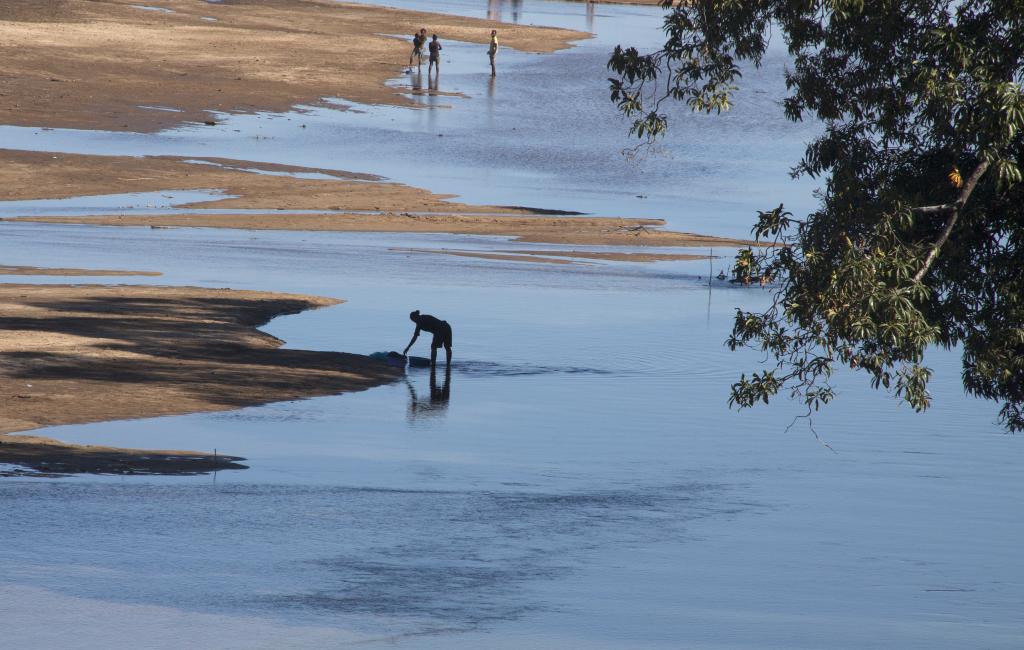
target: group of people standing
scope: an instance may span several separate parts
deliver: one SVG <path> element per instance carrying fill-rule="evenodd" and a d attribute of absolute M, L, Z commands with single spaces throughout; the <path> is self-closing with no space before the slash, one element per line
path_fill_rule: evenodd
<path fill-rule="evenodd" d="M 418 67 L 422 65 L 424 44 L 428 49 L 428 76 L 433 70 L 439 73 L 440 65 L 440 54 L 443 48 L 436 33 L 428 40 L 426 28 L 421 28 L 413 37 L 412 41 L 413 47 L 410 57 L 409 66 L 411 68 L 415 59 Z M 488 52 L 491 70 L 491 77 L 496 76 L 495 60 L 498 48 L 497 30 L 491 30 Z"/>

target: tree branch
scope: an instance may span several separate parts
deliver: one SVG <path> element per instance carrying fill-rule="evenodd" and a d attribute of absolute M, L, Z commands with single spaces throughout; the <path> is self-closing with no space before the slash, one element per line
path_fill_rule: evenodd
<path fill-rule="evenodd" d="M 938 257 L 939 251 L 949 238 L 953 228 L 959 218 L 960 210 L 966 203 L 978 182 L 989 166 L 989 161 L 983 161 L 978 165 L 964 184 L 955 203 L 947 206 L 932 206 L 917 209 L 923 212 L 942 212 L 948 210 L 940 210 L 935 208 L 952 208 L 952 212 L 947 219 L 940 236 L 933 245 L 923 265 L 914 277 L 914 282 L 920 282 Z"/>
<path fill-rule="evenodd" d="M 941 204 L 943 205 L 924 206 L 911 208 L 911 212 L 922 214 L 926 214 L 943 213 L 957 210 L 957 204 Z"/>

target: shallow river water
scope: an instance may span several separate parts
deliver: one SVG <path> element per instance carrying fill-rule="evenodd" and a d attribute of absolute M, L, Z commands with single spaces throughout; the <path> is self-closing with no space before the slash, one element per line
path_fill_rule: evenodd
<path fill-rule="evenodd" d="M 50 428 L 41 434 L 72 441 L 139 447 L 213 449 L 248 457 L 250 469 L 202 477 L 86 477 L 0 481 L 0 604 L 5 646 L 80 648 L 694 648 L 1018 648 L 1024 645 L 1024 569 L 1018 555 L 1024 445 L 994 424 L 995 406 L 963 397 L 955 353 L 933 353 L 935 407 L 921 416 L 868 389 L 864 377 L 837 377 L 841 398 L 813 423 L 832 450 L 818 443 L 803 421 L 786 430 L 799 410 L 787 402 L 738 414 L 725 406 L 729 383 L 759 359 L 723 348 L 735 306 L 764 306 L 766 294 L 707 282 L 707 262 L 565 267 L 402 253 L 392 248 L 510 246 L 501 239 L 478 237 L 135 229 L 1 223 L 0 256 L 6 264 L 156 270 L 165 276 L 124 281 L 302 292 L 344 298 L 346 304 L 274 320 L 265 329 L 295 347 L 363 352 L 402 348 L 412 333 L 406 314 L 417 307 L 454 323 L 456 361 L 450 377 L 414 370 L 403 381 L 364 392 L 209 414 Z M 702 172 L 717 189 L 705 201 L 681 181 L 657 200 L 718 215 L 739 229 L 751 206 L 733 211 L 714 193 L 737 193 L 742 164 Z M 477 97 L 446 112 L 394 112 L 411 138 L 430 138 L 430 120 L 462 115 L 468 137 L 486 101 Z M 584 173 L 575 187 L 542 182 L 530 201 L 571 209 L 569 198 L 592 201 Z M 587 19 L 585 5 L 531 4 L 518 17 L 562 24 Z M 572 76 L 571 53 L 525 61 L 509 74 Z M 525 202 L 501 169 L 493 186 L 479 184 L 472 199 L 488 203 Z M 301 142 L 288 135 L 255 159 L 310 164 Z M 194 136 L 184 133 L 134 137 L 132 147 L 177 147 Z M 209 141 L 207 154 L 246 158 L 245 150 L 229 138 Z M 445 173 L 469 187 L 463 172 L 443 164 L 429 186 L 444 191 Z M 593 24 L 600 30 L 603 13 L 651 18 L 650 10 L 599 8 Z M 321 117 L 341 138 L 348 128 L 325 111 Z M 754 173 L 752 194 L 771 183 Z"/>
<path fill-rule="evenodd" d="M 936 354 L 935 410 L 919 417 L 864 388 L 862 379 L 839 379 L 843 397 L 814 423 L 835 454 L 816 442 L 804 424 L 783 432 L 796 411 L 788 405 L 737 414 L 724 405 L 728 382 L 753 359 L 721 347 L 734 304 L 763 304 L 762 292 L 703 285 L 703 262 L 651 266 L 601 265 L 580 269 L 389 253 L 390 246 L 465 245 L 465 238 L 25 226 L 5 226 L 0 251 L 8 262 L 157 269 L 168 275 L 147 282 L 290 290 L 348 298 L 344 305 L 275 320 L 267 330 L 297 346 L 367 352 L 402 347 L 411 332 L 404 314 L 414 306 L 442 315 L 455 324 L 455 366 L 449 380 L 413 370 L 404 381 L 370 391 L 221 413 L 52 428 L 42 433 L 73 441 L 148 447 L 216 448 L 250 458 L 251 469 L 208 477 L 27 479 L 0 483 L 5 515 L 0 608 L 22 648 L 56 636 L 64 647 L 133 647 L 140 636 L 152 647 L 337 647 L 354 641 L 422 648 L 711 647 L 1020 647 L 1022 576 L 1016 544 L 1024 528 L 1014 513 L 1023 456 L 1018 437 L 1004 436 L 993 423 L 994 408 L 961 396 L 955 357 Z"/>

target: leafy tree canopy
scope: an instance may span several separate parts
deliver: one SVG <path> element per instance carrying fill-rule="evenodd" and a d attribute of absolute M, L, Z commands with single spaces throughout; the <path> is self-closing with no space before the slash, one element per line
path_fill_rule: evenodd
<path fill-rule="evenodd" d="M 744 375 L 733 386 L 729 403 L 746 408 L 786 391 L 814 411 L 835 397 L 828 379 L 839 364 L 867 373 L 874 387 L 884 387 L 919 411 L 929 407 L 929 371 L 922 354 L 929 345 L 963 346 L 963 383 L 968 393 L 1001 402 L 1000 420 L 1010 430 L 1024 430 L 1024 193 L 1021 171 L 1024 159 L 1024 0 L 684 0 L 681 5 L 665 0 L 665 46 L 652 54 L 617 46 L 609 62 L 612 99 L 633 121 L 632 133 L 647 140 L 661 136 L 669 125 L 661 106 L 668 100 L 684 101 L 693 111 L 718 112 L 729 109 L 743 62 L 759 67 L 771 38 L 783 38 L 793 59 L 785 78 L 788 92 L 780 108 L 791 121 L 813 116 L 823 123 L 823 135 L 810 142 L 792 174 L 821 178 L 818 209 L 797 219 L 782 206 L 760 212 L 752 232 L 766 247 L 740 254 L 735 271 L 744 278 L 772 278 L 774 300 L 765 312 L 737 311 L 729 347 L 751 347 L 768 353 L 769 368 Z"/>

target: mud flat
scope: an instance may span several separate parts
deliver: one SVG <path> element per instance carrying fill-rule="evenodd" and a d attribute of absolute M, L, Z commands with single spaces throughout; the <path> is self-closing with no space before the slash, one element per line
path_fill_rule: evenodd
<path fill-rule="evenodd" d="M 5 0 L 0 6 L 0 53 L 5 63 L 0 79 L 0 123 L 17 125 L 143 131 L 166 129 L 186 121 L 203 122 L 213 119 L 210 112 L 286 111 L 297 104 L 315 105 L 328 96 L 365 104 L 412 104 L 401 90 L 384 85 L 408 63 L 409 39 L 396 38 L 424 27 L 448 39 L 485 44 L 493 27 L 501 30 L 503 46 L 525 51 L 548 52 L 568 47 L 572 41 L 590 37 L 586 33 L 554 28 L 511 25 L 492 21 L 321 0 L 235 0 L 213 3 L 200 0 L 99 0 Z"/>
<path fill-rule="evenodd" d="M 395 380 L 401 372 L 362 355 L 282 349 L 280 340 L 255 328 L 274 317 L 341 303 L 335 299 L 292 294 L 183 287 L 86 285 L 32 285 L 4 284 L 0 286 L 0 327 L 5 331 L 0 344 L 0 392 L 6 400 L 0 422 L 0 443 L 9 451 L 0 453 L 0 462 L 10 462 L 15 448 L 22 459 L 82 466 L 123 462 L 126 450 L 102 450 L 20 439 L 2 434 L 57 425 L 233 409 L 257 404 L 362 390 Z M 136 456 L 159 457 L 149 465 L 201 467 L 207 454 L 196 452 L 136 452 Z M 184 460 L 167 457 L 191 456 L 200 460 Z"/>

